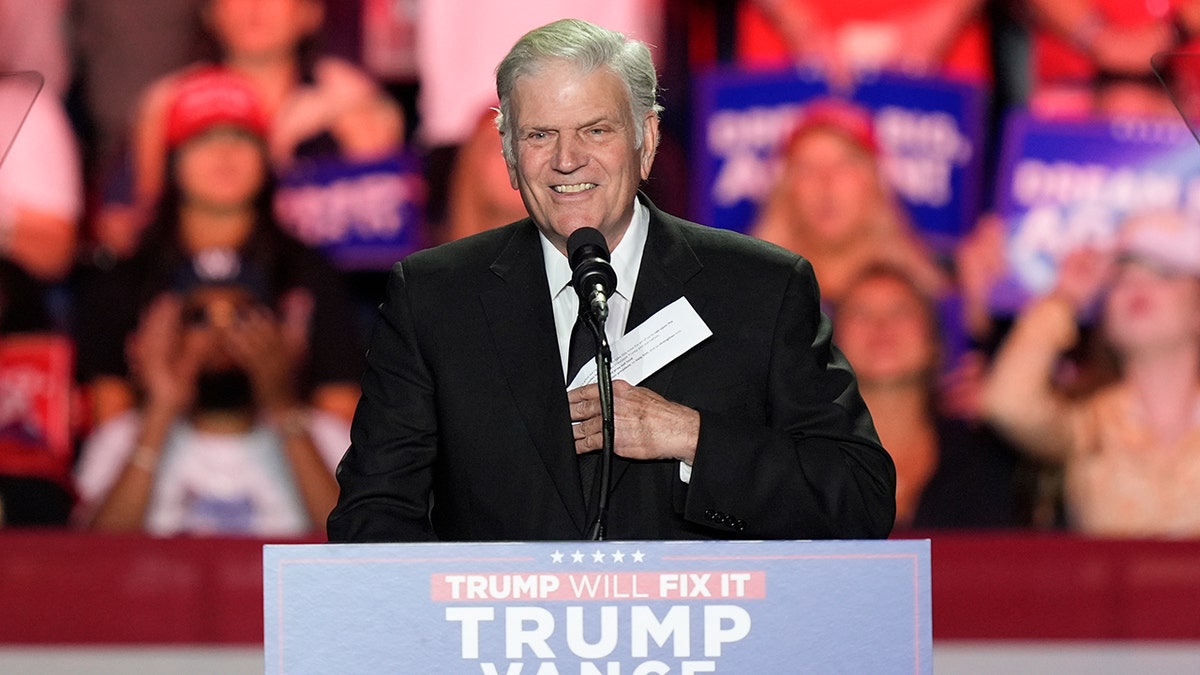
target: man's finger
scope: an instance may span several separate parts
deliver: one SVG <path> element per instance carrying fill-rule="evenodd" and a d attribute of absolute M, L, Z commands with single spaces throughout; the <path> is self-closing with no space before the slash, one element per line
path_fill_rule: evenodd
<path fill-rule="evenodd" d="M 589 384 L 567 391 L 568 401 L 573 404 L 580 401 L 591 400 L 599 400 L 599 389 L 597 384 Z"/>

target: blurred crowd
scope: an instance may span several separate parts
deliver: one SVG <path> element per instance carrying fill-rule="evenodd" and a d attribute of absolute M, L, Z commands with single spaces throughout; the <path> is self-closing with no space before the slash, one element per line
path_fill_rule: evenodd
<path fill-rule="evenodd" d="M 346 269 L 325 256 L 278 206 L 281 183 L 321 162 L 375 166 L 400 152 L 421 157 L 426 185 L 422 245 L 456 239 L 521 218 L 525 207 L 509 183 L 487 84 L 499 55 L 524 31 L 574 12 L 655 44 L 663 84 L 664 140 L 647 192 L 659 206 L 689 217 L 692 75 L 720 63 L 758 69 L 800 64 L 826 73 L 835 95 L 806 106 L 777 151 L 778 171 L 748 233 L 802 254 L 813 263 L 838 344 L 852 364 L 881 439 L 898 467 L 896 530 L 1003 528 L 1065 529 L 1098 536 L 1188 537 L 1200 534 L 1200 222 L 1182 212 L 1158 210 L 1130 215 L 1110 248 L 1074 250 L 1063 261 L 1051 291 L 1012 316 L 994 314 L 987 300 L 1005 272 L 1003 224 L 985 212 L 949 251 L 931 246 L 885 179 L 871 116 L 835 94 L 860 72 L 880 69 L 969 79 L 988 92 L 996 130 L 1005 109 L 1030 109 L 1047 116 L 1179 116 L 1150 64 L 1154 54 L 1185 47 L 1200 35 L 1200 0 L 918 0 L 901 4 L 879 0 L 620 0 L 597 9 L 578 2 L 435 3 L 409 0 L 0 0 L 0 72 L 38 72 L 0 79 L 0 134 L 25 116 L 15 142 L 0 141 L 0 524 L 176 534 L 308 535 L 320 532 L 338 491 L 332 473 L 347 445 L 372 308 L 380 301 L 387 267 Z M 21 98 L 41 81 L 32 107 Z"/>

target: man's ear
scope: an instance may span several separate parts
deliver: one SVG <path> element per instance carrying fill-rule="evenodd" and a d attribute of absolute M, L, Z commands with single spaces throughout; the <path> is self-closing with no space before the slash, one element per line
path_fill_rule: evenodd
<path fill-rule="evenodd" d="M 519 185 L 515 162 L 510 162 L 508 157 L 505 155 L 505 162 L 510 181 L 511 187 L 515 190 L 519 189 Z M 505 134 L 501 131 L 502 142 Z"/>
<path fill-rule="evenodd" d="M 648 111 L 642 123 L 642 145 L 640 151 L 640 170 L 642 180 L 648 180 L 659 142 L 659 120 L 654 111 Z"/>

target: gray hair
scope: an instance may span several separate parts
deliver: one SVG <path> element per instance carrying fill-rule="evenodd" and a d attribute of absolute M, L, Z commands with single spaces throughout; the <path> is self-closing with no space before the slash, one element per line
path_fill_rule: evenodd
<path fill-rule="evenodd" d="M 496 68 L 496 86 L 500 103 L 495 122 L 501 134 L 504 157 L 510 165 L 516 163 L 512 129 L 505 128 L 512 124 L 510 98 L 516 81 L 520 76 L 534 74 L 544 62 L 557 59 L 566 60 L 586 73 L 602 68 L 608 68 L 621 78 L 628 93 L 632 118 L 636 122 L 652 112 L 657 116 L 663 108 L 657 102 L 657 74 L 647 45 L 624 35 L 578 19 L 564 19 L 546 25 L 529 32 L 520 38 Z M 637 134 L 635 147 L 640 149 L 644 134 Z"/>

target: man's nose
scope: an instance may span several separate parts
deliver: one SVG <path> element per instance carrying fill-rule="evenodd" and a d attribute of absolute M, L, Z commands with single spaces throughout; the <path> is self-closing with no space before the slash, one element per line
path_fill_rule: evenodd
<path fill-rule="evenodd" d="M 554 169 L 564 173 L 570 173 L 587 163 L 587 153 L 580 139 L 574 134 L 565 133 L 559 134 L 555 148 Z"/>

